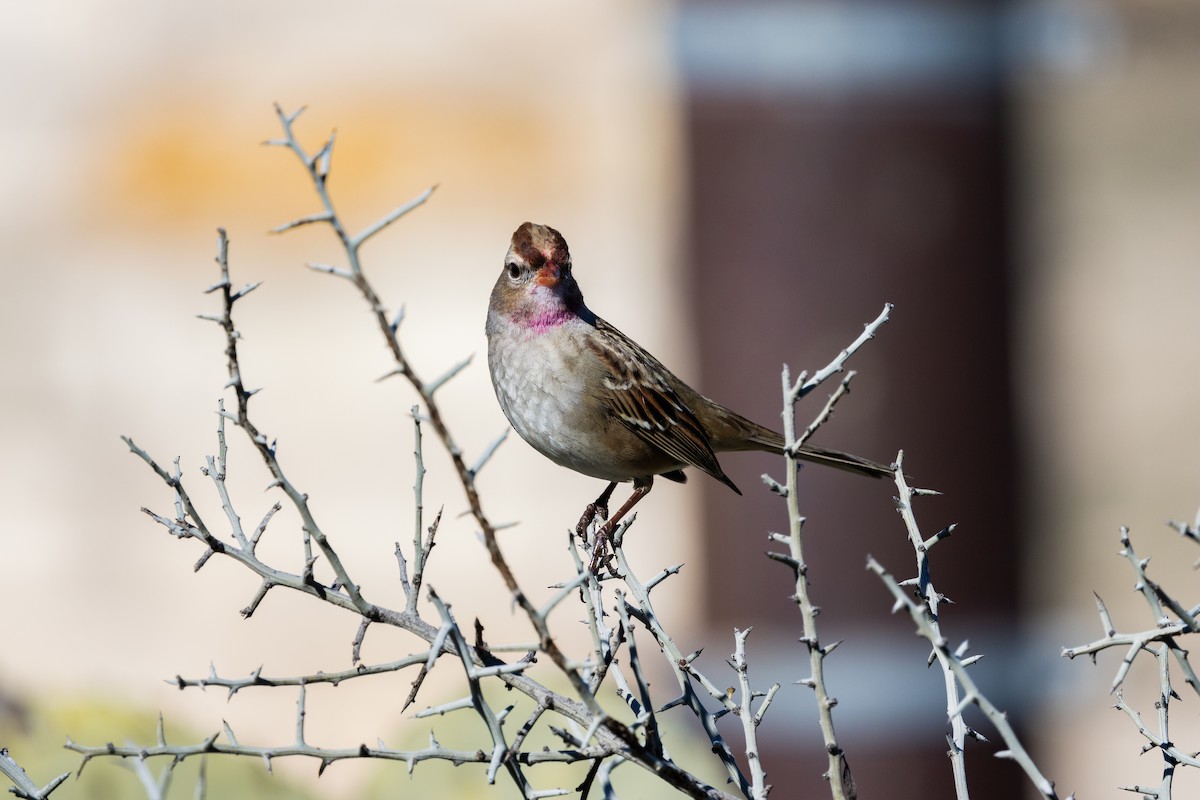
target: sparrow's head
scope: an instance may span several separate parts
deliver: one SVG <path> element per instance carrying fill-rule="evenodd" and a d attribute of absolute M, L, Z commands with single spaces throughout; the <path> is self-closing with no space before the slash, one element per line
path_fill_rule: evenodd
<path fill-rule="evenodd" d="M 566 241 L 558 231 L 547 226 L 525 222 L 515 232 L 505 258 L 503 270 L 492 292 L 491 308 L 512 318 L 540 327 L 546 327 L 585 312 L 582 294 L 571 272 L 571 258 Z"/>

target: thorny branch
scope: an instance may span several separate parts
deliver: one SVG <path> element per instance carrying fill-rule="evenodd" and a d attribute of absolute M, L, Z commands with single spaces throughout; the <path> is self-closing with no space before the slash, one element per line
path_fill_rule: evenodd
<path fill-rule="evenodd" d="M 70 776 L 70 772 L 61 774 L 44 786 L 39 788 L 29 777 L 23 768 L 11 757 L 7 748 L 0 748 L 0 771 L 14 784 L 9 790 L 14 796 L 23 800 L 44 800 Z"/>
<path fill-rule="evenodd" d="M 921 636 L 927 639 L 933 647 L 938 659 L 947 666 L 962 690 L 962 697 L 957 708 L 952 710 L 951 715 L 960 715 L 968 705 L 974 704 L 982 711 L 996 729 L 1007 749 L 994 754 L 998 757 L 1013 759 L 1022 768 L 1040 795 L 1048 800 L 1058 797 L 1053 783 L 1044 776 L 1021 744 L 1005 713 L 998 709 L 977 686 L 967 668 L 976 658 L 963 658 L 961 649 L 952 651 L 947 641 L 933 625 L 927 603 L 915 601 L 901 584 L 874 558 L 869 558 L 867 567 L 879 577 L 895 598 L 893 610 L 907 610 Z"/>
<path fill-rule="evenodd" d="M 1139 785 L 1120 787 L 1126 791 L 1134 792 L 1161 800 L 1171 800 L 1175 769 L 1181 765 L 1197 767 L 1200 763 L 1195 756 L 1184 753 L 1173 743 L 1169 735 L 1169 708 L 1172 699 L 1180 699 L 1171 686 L 1170 677 L 1170 662 L 1167 645 L 1148 649 L 1156 658 L 1160 683 L 1158 698 L 1155 703 L 1158 720 L 1158 732 L 1154 732 L 1144 723 L 1139 713 L 1125 702 L 1123 693 L 1118 692 L 1116 708 L 1129 716 L 1142 736 L 1148 741 L 1141 752 L 1157 749 L 1163 754 L 1163 771 L 1162 780 L 1157 788 L 1145 787 Z"/>
<path fill-rule="evenodd" d="M 967 642 L 953 649 L 942 632 L 939 608 L 944 598 L 933 585 L 929 553 L 933 547 L 953 535 L 956 525 L 950 525 L 927 538 L 920 532 L 913 506 L 914 497 L 937 495 L 935 491 L 910 487 L 903 469 L 904 454 L 901 450 L 894 465 L 894 476 L 898 492 L 897 509 L 903 521 L 916 558 L 916 577 L 899 582 L 873 557 L 868 557 L 867 568 L 878 576 L 894 597 L 893 613 L 902 609 L 907 610 L 920 635 L 933 646 L 928 663 L 939 662 L 943 672 L 947 702 L 947 718 L 951 725 L 948 741 L 957 798 L 964 800 L 969 797 L 966 776 L 965 747 L 967 738 L 986 741 L 985 737 L 966 723 L 962 715 L 968 706 L 975 705 L 984 713 L 1006 745 L 1006 749 L 995 753 L 996 757 L 1011 759 L 1020 766 L 1041 796 L 1049 799 L 1058 797 L 1053 783 L 1043 775 L 1021 743 L 1006 717 L 978 687 L 967 669 L 983 656 L 967 656 Z"/>
<path fill-rule="evenodd" d="M 913 503 L 914 497 L 936 495 L 932 490 L 911 488 L 903 469 L 903 451 L 897 454 L 894 474 L 897 491 L 897 509 L 905 526 L 916 560 L 916 577 L 902 583 L 906 588 L 915 587 L 915 595 L 924 607 L 924 614 L 930 629 L 936 637 L 941 637 L 940 616 L 939 607 L 944 598 L 934 587 L 930 565 L 930 551 L 936 544 L 949 538 L 957 527 L 952 523 L 925 540 L 917 523 Z M 941 649 L 935 647 L 930 654 L 930 662 L 937 660 L 942 670 L 946 700 L 947 715 L 951 728 L 947 738 L 957 799 L 966 800 L 969 796 L 966 774 L 965 751 L 967 738 L 986 741 L 982 734 L 967 725 L 962 713 L 965 707 L 960 697 L 959 686 L 953 667 Z M 966 652 L 967 644 L 965 640 L 952 654 L 961 660 Z M 963 664 L 969 666 L 982 656 L 974 656 L 963 660 Z"/>
<path fill-rule="evenodd" d="M 845 363 L 889 318 L 892 305 L 886 304 L 879 316 L 865 327 L 863 333 L 828 365 L 809 378 L 805 370 L 793 381 L 786 364 L 782 372 L 784 447 L 786 459 L 786 481 L 782 484 L 767 475 L 762 476 L 765 483 L 786 501 L 789 526 L 788 534 L 771 533 L 770 540 L 788 545 L 788 553 L 767 552 L 768 557 L 789 567 L 793 574 L 794 590 L 793 599 L 800 611 L 803 631 L 800 641 L 807 649 L 809 657 L 809 676 L 801 680 L 802 684 L 813 690 L 816 696 L 820 728 L 828 761 L 826 774 L 834 800 L 853 800 L 858 794 L 845 754 L 838 741 L 833 718 L 833 709 L 838 700 L 828 693 L 824 670 L 825 659 L 840 643 L 820 644 L 816 624 L 817 608 L 811 597 L 803 546 L 803 523 L 799 503 L 799 465 L 797 455 L 804 444 L 831 417 L 837 402 L 847 395 L 855 372 L 848 373 L 828 399 L 824 407 L 802 433 L 796 434 L 795 408 L 800 399 L 842 369 Z M 768 694 L 758 713 L 752 716 L 753 725 L 747 723 L 748 706 L 742 711 L 748 753 L 755 753 L 750 759 L 755 795 L 765 797 L 768 789 L 757 752 L 755 729 L 778 687 L 774 687 Z M 733 664 L 740 677 L 744 671 L 744 659 L 735 654 Z M 745 631 L 739 634 L 739 647 L 744 649 Z M 748 703 L 744 689 L 743 702 Z"/>
<path fill-rule="evenodd" d="M 1126 786 L 1124 790 L 1163 800 L 1171 799 L 1175 769 L 1180 766 L 1200 767 L 1196 754 L 1182 751 L 1168 734 L 1171 700 L 1180 698 L 1171 685 L 1171 664 L 1172 660 L 1195 694 L 1200 695 L 1200 680 L 1190 662 L 1188 651 L 1181 642 L 1182 637 L 1200 632 L 1197 618 L 1200 613 L 1200 605 L 1186 607 L 1147 574 L 1149 559 L 1139 557 L 1133 546 L 1128 527 L 1120 527 L 1121 555 L 1129 564 L 1135 576 L 1134 590 L 1141 595 L 1154 620 L 1154 628 L 1128 633 L 1118 633 L 1107 606 L 1099 594 L 1094 594 L 1104 636 L 1088 644 L 1063 649 L 1062 656 L 1071 659 L 1087 654 L 1095 662 L 1099 653 L 1112 648 L 1125 649 L 1109 691 L 1117 695 L 1116 708 L 1128 716 L 1146 741 L 1143 752 L 1158 748 L 1164 760 L 1162 780 L 1158 787 Z M 1141 653 L 1152 654 L 1156 661 L 1160 687 L 1155 703 L 1158 720 L 1158 731 L 1154 733 L 1143 721 L 1140 714 L 1126 701 L 1123 688 L 1133 663 Z M 1187 540 L 1200 545 L 1200 512 L 1192 525 L 1172 521 L 1167 524 Z"/>

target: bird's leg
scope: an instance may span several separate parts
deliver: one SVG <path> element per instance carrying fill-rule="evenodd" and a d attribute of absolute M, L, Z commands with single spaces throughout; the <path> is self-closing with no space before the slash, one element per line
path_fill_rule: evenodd
<path fill-rule="evenodd" d="M 587 506 L 576 527 L 576 534 L 581 540 L 585 539 L 587 528 L 598 513 L 603 520 L 608 518 L 608 503 L 617 485 L 617 482 L 610 482 L 608 486 L 596 500 Z"/>
<path fill-rule="evenodd" d="M 652 488 L 653 477 L 635 479 L 633 492 L 630 497 L 612 517 L 597 531 L 592 560 L 589 569 L 595 574 L 603 559 L 604 551 L 616 526 L 629 512 Z M 611 496 L 611 490 L 615 487 L 613 483 L 605 493 Z"/>
<path fill-rule="evenodd" d="M 607 520 L 609 514 L 608 503 L 618 483 L 614 481 L 609 484 L 593 505 L 602 518 Z"/>

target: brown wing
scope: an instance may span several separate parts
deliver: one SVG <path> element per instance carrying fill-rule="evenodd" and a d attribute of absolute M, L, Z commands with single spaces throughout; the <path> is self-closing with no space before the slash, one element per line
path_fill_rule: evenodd
<path fill-rule="evenodd" d="M 596 318 L 597 336 L 588 339 L 589 345 L 601 360 L 607 372 L 602 382 L 604 390 L 603 400 L 610 413 L 641 438 L 678 462 L 699 468 L 739 493 L 738 489 L 723 472 L 718 462 L 709 436 L 700 422 L 671 385 L 677 379 L 655 358 L 609 323 Z"/>

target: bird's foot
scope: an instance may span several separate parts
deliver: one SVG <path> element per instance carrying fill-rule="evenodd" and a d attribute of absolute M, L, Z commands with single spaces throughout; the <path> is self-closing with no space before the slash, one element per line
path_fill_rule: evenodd
<path fill-rule="evenodd" d="M 583 546 L 592 548 L 592 557 L 589 568 L 590 573 L 598 576 L 601 568 L 606 567 L 612 575 L 616 576 L 616 569 L 612 561 L 615 555 L 615 550 L 605 556 L 605 551 L 610 549 L 611 537 L 616 524 L 632 504 L 628 502 L 613 519 L 609 519 L 608 503 L 618 483 L 611 481 L 606 488 L 596 500 L 588 505 L 576 528 L 576 534 Z M 591 540 L 587 536 L 589 528 L 596 519 L 604 521 L 595 531 Z"/>
<path fill-rule="evenodd" d="M 589 565 L 589 571 L 599 579 L 601 570 L 607 569 L 611 575 L 616 576 L 616 568 L 613 562 L 615 554 L 610 548 L 611 525 L 605 524 L 596 531 L 592 552 L 592 558 Z"/>
<path fill-rule="evenodd" d="M 596 503 L 590 503 L 585 509 L 575 528 L 575 534 L 580 540 L 586 542 L 588 528 L 596 517 L 600 509 Z M 607 512 L 606 508 L 602 518 L 607 519 Z"/>
<path fill-rule="evenodd" d="M 576 533 L 582 540 L 586 541 L 587 528 L 598 515 L 601 520 L 608 520 L 609 515 L 608 502 L 617 484 L 612 481 L 595 501 L 589 504 L 586 508 L 576 527 Z"/>

